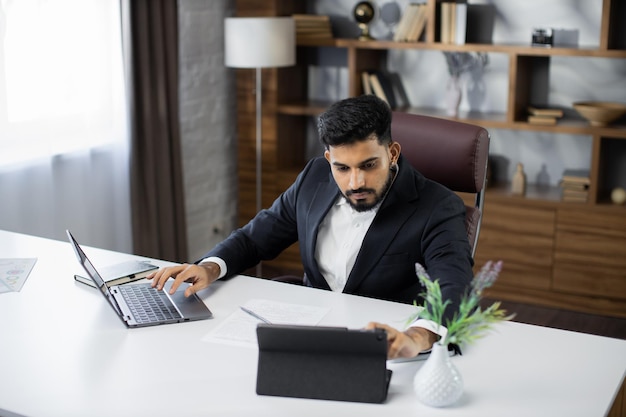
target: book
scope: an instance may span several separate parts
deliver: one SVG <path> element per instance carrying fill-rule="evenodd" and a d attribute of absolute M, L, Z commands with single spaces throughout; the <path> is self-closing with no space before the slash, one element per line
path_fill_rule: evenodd
<path fill-rule="evenodd" d="M 583 169 L 567 169 L 563 172 L 561 181 L 564 183 L 569 183 L 588 184 L 590 183 L 589 170 Z"/>
<path fill-rule="evenodd" d="M 417 4 L 415 8 L 416 12 L 414 16 L 413 20 L 408 33 L 406 37 L 406 41 L 413 42 L 418 42 L 426 25 L 427 17 L 428 13 L 426 4 Z"/>
<path fill-rule="evenodd" d="M 293 14 L 292 17 L 295 23 L 296 33 L 296 41 L 319 40 L 329 40 L 333 38 L 330 17 L 326 15 L 300 14 Z"/>
<path fill-rule="evenodd" d="M 389 104 L 390 108 L 395 109 L 397 106 L 397 102 L 395 97 L 395 93 L 390 79 L 386 74 L 381 71 L 369 71 L 371 88 L 374 94 L 385 101 Z"/>
<path fill-rule="evenodd" d="M 449 26 L 448 43 L 453 43 L 455 42 L 456 34 L 456 6 L 457 6 L 456 2 L 451 2 L 449 6 Z"/>
<path fill-rule="evenodd" d="M 563 190 L 562 193 L 562 201 L 569 202 L 587 202 L 588 198 L 588 191 L 579 191 Z"/>
<path fill-rule="evenodd" d="M 563 117 L 563 109 L 543 107 L 528 106 L 528 113 L 533 116 L 538 116 L 553 117 L 558 118 Z"/>
<path fill-rule="evenodd" d="M 374 94 L 371 87 L 371 84 L 369 74 L 366 70 L 361 73 L 362 79 L 362 86 L 363 94 L 368 95 Z"/>
<path fill-rule="evenodd" d="M 371 87 L 372 90 L 375 95 L 386 102 L 391 106 L 387 97 L 384 90 L 383 89 L 377 74 L 372 72 L 369 76 Z"/>
<path fill-rule="evenodd" d="M 134 260 L 120 263 L 101 268 L 99 271 L 107 286 L 121 285 L 127 283 L 139 280 L 144 278 L 154 271 L 158 269 L 159 267 L 147 261 L 140 261 Z M 91 278 L 78 275 L 74 275 L 74 279 L 78 282 L 94 287 L 95 285 Z"/>
<path fill-rule="evenodd" d="M 465 3 L 456 3 L 455 22 L 455 35 L 453 39 L 454 43 L 458 45 L 463 45 L 466 43 L 467 23 L 467 13 L 468 5 Z"/>
<path fill-rule="evenodd" d="M 563 189 L 562 192 L 562 196 L 565 198 L 571 198 L 582 199 L 582 198 L 586 199 L 588 196 L 588 190 L 579 190 Z"/>
<path fill-rule="evenodd" d="M 394 34 L 393 40 L 397 42 L 401 42 L 406 41 L 407 35 L 409 31 L 414 18 L 417 4 L 410 3 L 406 6 L 404 11 L 398 24 L 396 30 Z"/>
<path fill-rule="evenodd" d="M 559 185 L 563 190 L 574 191 L 586 191 L 588 190 L 590 185 L 589 183 L 581 182 L 561 181 Z"/>
<path fill-rule="evenodd" d="M 448 2 L 442 2 L 440 6 L 440 43 L 450 43 L 451 24 L 452 8 L 452 3 Z"/>
<path fill-rule="evenodd" d="M 527 121 L 528 119 L 528 123 L 542 125 L 556 125 L 557 121 L 557 117 L 547 116 L 541 116 L 529 115 Z"/>

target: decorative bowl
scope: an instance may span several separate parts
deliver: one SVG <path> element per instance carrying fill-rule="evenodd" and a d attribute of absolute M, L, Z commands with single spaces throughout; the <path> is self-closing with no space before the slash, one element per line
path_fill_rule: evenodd
<path fill-rule="evenodd" d="M 615 102 L 589 101 L 575 102 L 573 106 L 577 112 L 590 122 L 591 126 L 605 126 L 619 118 L 626 113 L 626 104 Z"/>

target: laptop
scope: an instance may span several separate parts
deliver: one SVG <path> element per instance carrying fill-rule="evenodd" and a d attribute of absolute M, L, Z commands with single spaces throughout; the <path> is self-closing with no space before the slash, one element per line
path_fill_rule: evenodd
<path fill-rule="evenodd" d="M 381 403 L 386 400 L 392 371 L 386 368 L 387 352 L 387 335 L 383 329 L 367 330 L 350 330 L 346 328 L 271 324 L 260 323 L 257 327 L 257 335 L 259 350 L 256 393 L 262 395 L 374 403 Z"/>
<path fill-rule="evenodd" d="M 212 313 L 200 298 L 195 294 L 189 297 L 184 297 L 184 289 L 182 285 L 173 295 L 168 294 L 173 280 L 168 281 L 161 292 L 147 283 L 107 286 L 101 275 L 94 266 L 68 229 L 66 233 L 80 263 L 88 275 L 122 321 L 130 328 L 151 326 L 212 318 Z"/>

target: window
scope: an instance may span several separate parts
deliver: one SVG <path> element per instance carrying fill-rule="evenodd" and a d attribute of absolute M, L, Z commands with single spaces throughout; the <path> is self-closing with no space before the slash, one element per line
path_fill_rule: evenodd
<path fill-rule="evenodd" d="M 0 167 L 6 167 L 42 158 L 110 144 L 126 137 L 126 115 L 122 57 L 119 2 L 107 0 L 0 0 Z"/>

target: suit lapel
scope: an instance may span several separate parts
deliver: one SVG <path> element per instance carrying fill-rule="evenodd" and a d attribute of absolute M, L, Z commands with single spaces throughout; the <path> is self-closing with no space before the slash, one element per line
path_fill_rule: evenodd
<path fill-rule="evenodd" d="M 325 182 L 320 182 L 315 192 L 308 210 L 306 218 L 306 236 L 304 246 L 307 249 L 305 255 L 307 259 L 306 264 L 316 266 L 310 270 L 313 276 L 307 275 L 310 282 L 316 287 L 330 289 L 324 277 L 320 274 L 315 257 L 315 252 L 318 230 L 320 224 L 339 195 L 339 189 L 329 173 L 330 180 Z"/>

